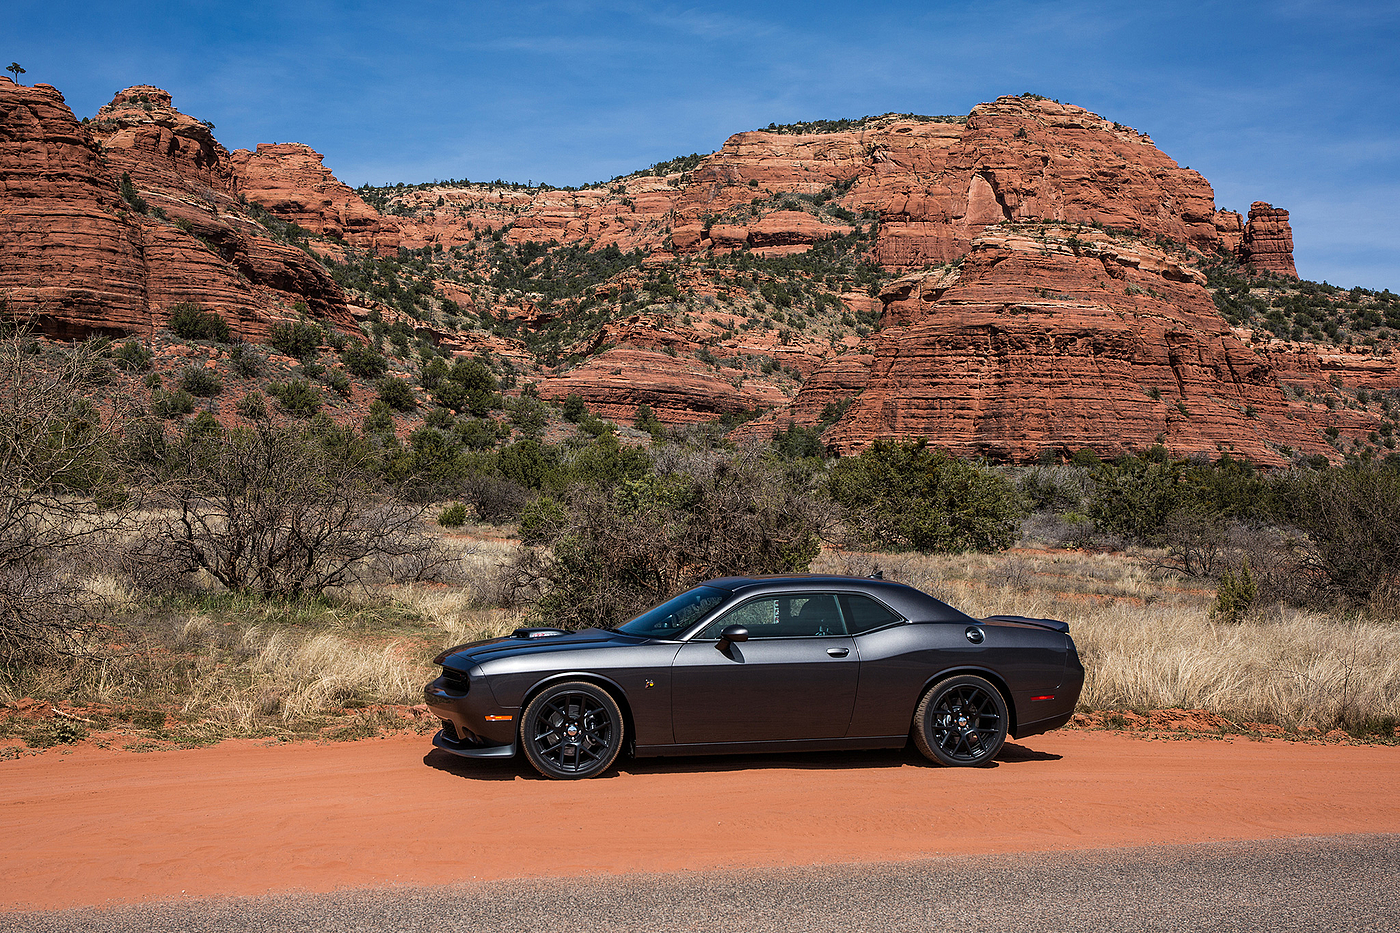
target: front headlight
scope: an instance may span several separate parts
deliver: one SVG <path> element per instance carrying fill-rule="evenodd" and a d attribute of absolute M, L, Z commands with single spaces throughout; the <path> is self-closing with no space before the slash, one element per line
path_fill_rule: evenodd
<path fill-rule="evenodd" d="M 470 684 L 469 676 L 467 672 L 445 667 L 443 667 L 442 676 L 444 687 L 453 692 L 465 694 L 469 692 Z"/>

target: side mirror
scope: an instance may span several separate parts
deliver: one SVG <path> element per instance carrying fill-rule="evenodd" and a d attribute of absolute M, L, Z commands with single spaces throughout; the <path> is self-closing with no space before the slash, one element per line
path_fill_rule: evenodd
<path fill-rule="evenodd" d="M 717 651 L 726 652 L 731 643 L 746 642 L 749 637 L 748 629 L 742 625 L 733 624 L 725 627 L 721 632 L 721 636 L 716 645 Z"/>

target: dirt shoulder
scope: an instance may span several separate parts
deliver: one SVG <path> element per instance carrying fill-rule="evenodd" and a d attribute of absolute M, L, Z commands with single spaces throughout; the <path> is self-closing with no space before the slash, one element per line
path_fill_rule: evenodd
<path fill-rule="evenodd" d="M 1275 838 L 1326 833 L 1400 832 L 1400 806 L 1392 792 L 1400 748 L 1226 738 L 1210 740 L 1066 730 L 1010 744 L 994 769 L 937 769 L 908 752 L 634 761 L 609 778 L 582 782 L 544 782 L 516 762 L 466 762 L 433 750 L 423 736 L 402 735 L 351 743 L 269 745 L 250 741 L 140 755 L 86 747 L 0 762 L 0 905 L 51 908 L 171 898 L 524 877 L 904 860 L 950 855 Z"/>

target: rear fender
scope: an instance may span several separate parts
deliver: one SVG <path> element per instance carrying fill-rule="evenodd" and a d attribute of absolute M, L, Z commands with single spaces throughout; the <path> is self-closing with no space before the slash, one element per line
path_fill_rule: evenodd
<path fill-rule="evenodd" d="M 1003 679 L 995 673 L 986 669 L 964 666 L 943 671 L 927 679 L 919 692 L 915 707 L 916 712 L 918 704 L 936 683 L 953 676 L 969 674 L 984 678 L 995 686 L 1006 704 L 1010 719 L 1008 726 L 1008 735 L 1014 735 L 1017 727 L 1017 710 L 1009 688 Z M 911 712 L 910 729 L 912 733 L 913 727 L 913 712 Z"/>

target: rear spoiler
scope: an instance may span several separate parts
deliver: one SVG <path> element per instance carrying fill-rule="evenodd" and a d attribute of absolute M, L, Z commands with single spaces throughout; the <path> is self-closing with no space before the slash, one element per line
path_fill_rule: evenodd
<path fill-rule="evenodd" d="M 995 615 L 984 618 L 983 622 L 1007 622 L 1031 625 L 1059 632 L 1067 635 L 1069 631 L 1069 624 L 1063 621 L 1048 619 L 1039 619 L 1019 616 L 1003 615 Z"/>

